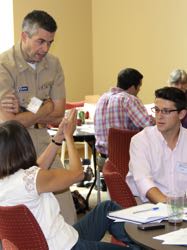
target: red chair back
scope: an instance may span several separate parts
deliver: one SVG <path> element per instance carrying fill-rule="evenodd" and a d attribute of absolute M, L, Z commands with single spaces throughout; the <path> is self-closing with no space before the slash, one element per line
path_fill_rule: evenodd
<path fill-rule="evenodd" d="M 110 160 L 106 160 L 103 169 L 103 175 L 109 192 L 111 199 L 112 200 L 116 202 L 123 207 L 126 208 L 137 205 L 136 201 L 124 178 L 120 173 L 115 170 L 117 169 L 116 167 Z M 111 242 L 114 244 L 126 246 L 124 245 L 126 244 L 118 240 L 113 236 L 112 235 Z"/>
<path fill-rule="evenodd" d="M 139 132 L 138 130 L 128 130 L 115 128 L 111 128 L 109 129 L 108 146 L 108 152 L 110 161 L 116 166 L 118 173 L 119 171 L 124 178 L 125 178 L 127 174 L 129 169 L 128 166 L 130 157 L 129 156 L 129 148 L 131 139 L 135 134 Z"/>
<path fill-rule="evenodd" d="M 17 205 L 15 206 L 8 206 L 6 207 L 0 206 L 0 238 L 2 242 L 3 250 L 31 250 L 29 249 L 36 250 L 49 250 L 48 245 L 44 235 L 38 223 L 33 215 L 29 209 L 24 205 Z"/>
<path fill-rule="evenodd" d="M 130 189 L 125 180 L 129 167 L 128 168 L 129 160 L 129 150 L 131 137 L 140 131 L 127 130 L 115 128 L 109 128 L 108 145 L 108 152 L 109 160 L 105 162 L 103 169 L 103 175 L 110 195 L 111 200 L 115 201 L 120 205 L 125 208 L 137 205 L 137 203 Z M 111 242 L 119 245 L 123 245 L 125 244 L 112 237 Z"/>
<path fill-rule="evenodd" d="M 111 199 L 111 200 L 115 201 L 120 205 L 125 208 L 126 208 L 137 205 L 136 201 L 131 191 L 124 178 L 120 173 L 116 171 L 116 166 L 109 160 L 107 160 L 104 165 L 103 170 L 103 174 Z"/>

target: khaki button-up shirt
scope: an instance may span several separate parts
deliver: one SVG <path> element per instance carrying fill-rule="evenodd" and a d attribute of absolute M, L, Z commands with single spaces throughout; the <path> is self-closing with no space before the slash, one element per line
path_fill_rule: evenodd
<path fill-rule="evenodd" d="M 62 69 L 59 60 L 55 57 L 49 54 L 40 62 L 36 64 L 36 68 L 34 70 L 24 59 L 20 48 L 20 44 L 18 44 L 9 50 L 0 55 L 0 98 L 6 93 L 10 90 L 15 90 L 15 94 L 18 96 L 19 102 L 22 107 L 26 108 L 30 100 L 33 96 L 37 97 L 42 100 L 49 98 L 54 99 L 60 99 L 65 98 L 65 94 L 64 77 Z"/>

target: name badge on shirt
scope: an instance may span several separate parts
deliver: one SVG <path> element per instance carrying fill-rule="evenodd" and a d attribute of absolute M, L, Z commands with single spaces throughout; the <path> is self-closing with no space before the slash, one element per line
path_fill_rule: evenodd
<path fill-rule="evenodd" d="M 181 162 L 177 162 L 176 169 L 178 172 L 185 174 L 187 174 L 187 163 Z"/>
<path fill-rule="evenodd" d="M 43 102 L 43 101 L 36 97 L 32 97 L 29 104 L 28 103 L 27 110 L 34 113 L 37 113 L 38 109 L 39 109 Z"/>
<path fill-rule="evenodd" d="M 19 87 L 18 88 L 18 92 L 28 92 L 28 86 L 21 86 Z"/>

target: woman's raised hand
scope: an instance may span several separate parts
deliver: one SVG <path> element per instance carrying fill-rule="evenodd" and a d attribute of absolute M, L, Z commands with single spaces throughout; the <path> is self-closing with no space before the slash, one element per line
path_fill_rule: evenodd
<path fill-rule="evenodd" d="M 76 109 L 72 109 L 67 113 L 66 117 L 64 117 L 59 125 L 59 127 L 57 133 L 54 138 L 55 140 L 56 141 L 61 142 L 64 138 L 71 137 L 72 137 L 74 132 L 76 128 L 77 112 L 77 110 Z"/>

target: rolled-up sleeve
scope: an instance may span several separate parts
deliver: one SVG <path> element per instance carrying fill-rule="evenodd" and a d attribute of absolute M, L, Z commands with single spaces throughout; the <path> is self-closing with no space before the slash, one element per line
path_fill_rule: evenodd
<path fill-rule="evenodd" d="M 146 140 L 143 140 L 143 138 L 146 139 L 140 135 L 137 134 L 132 138 L 130 146 L 130 157 L 129 168 L 129 172 L 126 179 L 129 186 L 134 195 L 135 195 L 139 196 L 142 201 L 147 201 L 146 194 L 149 189 L 156 186 L 153 180 L 152 172 L 151 167 L 151 162 L 150 155 L 149 146 Z"/>
<path fill-rule="evenodd" d="M 56 74 L 54 80 L 53 89 L 52 87 L 51 95 L 52 99 L 57 99 L 66 98 L 66 97 L 65 80 L 63 70 L 60 63 L 58 59 L 56 59 L 56 67 L 55 65 Z"/>
<path fill-rule="evenodd" d="M 0 98 L 5 94 L 14 90 L 13 83 L 14 85 L 13 77 L 12 79 L 11 75 L 4 65 L 0 63 Z"/>
<path fill-rule="evenodd" d="M 154 124 L 146 109 L 140 99 L 134 97 L 134 98 L 130 100 L 132 101 L 127 103 L 127 108 L 128 114 L 130 118 L 134 124 L 137 128 L 145 128 L 143 127 L 154 125 Z"/>

